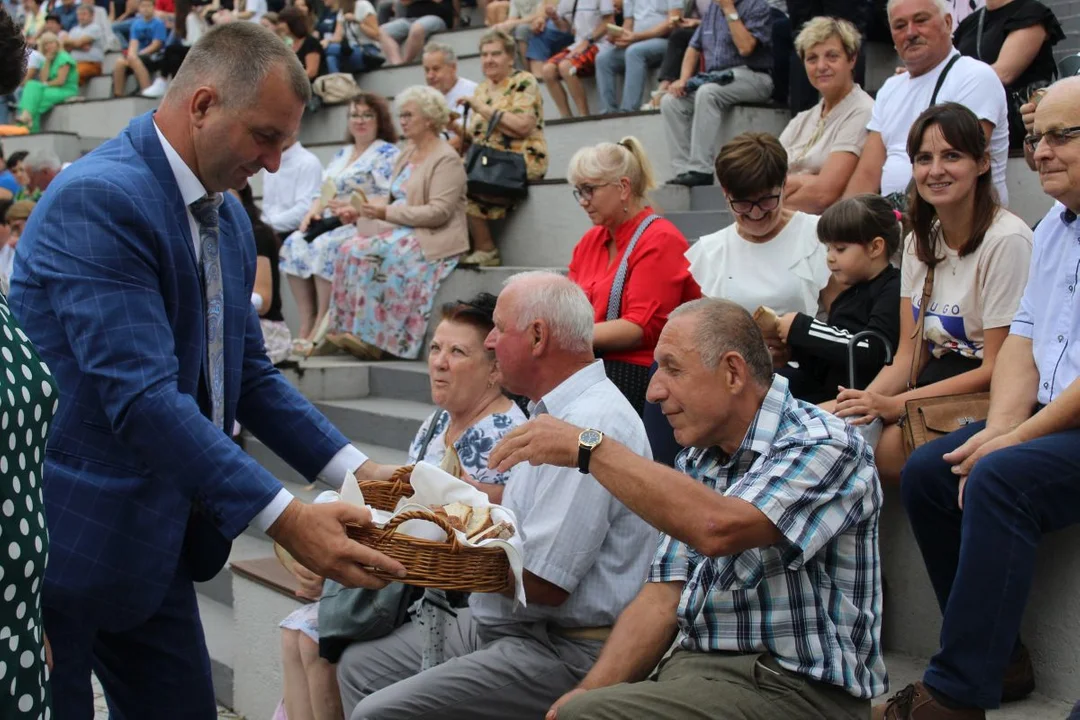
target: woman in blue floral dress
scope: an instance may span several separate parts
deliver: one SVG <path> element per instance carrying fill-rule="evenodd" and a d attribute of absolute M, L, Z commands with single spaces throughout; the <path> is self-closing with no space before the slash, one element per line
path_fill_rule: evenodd
<path fill-rule="evenodd" d="M 494 296 L 484 293 L 471 300 L 446 305 L 429 347 L 428 363 L 433 401 L 438 408 L 421 426 L 409 450 L 410 464 L 422 460 L 439 466 L 485 492 L 493 503 L 499 503 L 509 474 L 488 469 L 488 455 L 501 438 L 527 419 L 521 409 L 503 393 L 499 385 L 497 364 L 493 354 L 484 347 L 485 339 L 493 327 Z M 281 624 L 283 630 L 284 706 L 276 720 L 287 714 L 288 720 L 344 716 L 336 683 L 335 666 L 318 656 L 318 603 L 311 603 L 290 614 Z M 301 566 L 294 570 L 309 586 L 314 579 Z M 433 647 L 441 628 L 433 625 Z M 428 656 L 438 656 L 436 648 Z"/>
<path fill-rule="evenodd" d="M 328 340 L 364 359 L 379 359 L 387 355 L 410 359 L 420 356 L 430 315 L 439 286 L 457 265 L 459 255 L 468 249 L 465 193 L 467 180 L 461 159 L 441 135 L 449 119 L 449 110 L 441 93 L 424 85 L 403 90 L 397 101 L 402 132 L 409 141 L 395 167 L 389 205 L 374 202 L 359 209 L 374 226 L 368 231 L 358 230 L 354 238 L 342 244 L 334 273 Z"/>
<path fill-rule="evenodd" d="M 330 300 L 334 263 L 342 243 L 355 235 L 358 215 L 349 200 L 355 191 L 370 200 L 386 197 L 389 193 L 393 169 L 400 152 L 395 144 L 398 140 L 387 102 L 381 96 L 363 92 L 350 103 L 348 130 L 351 142 L 337 152 L 323 173 L 323 186 L 328 190 L 333 185 L 333 197 L 324 205 L 323 194 L 313 199 L 313 204 L 297 231 L 289 235 L 281 245 L 279 269 L 287 275 L 291 291 L 299 309 L 300 321 L 299 335 L 294 349 L 301 355 L 309 354 L 325 333 L 325 320 Z M 325 231 L 315 234 L 323 226 Z"/>

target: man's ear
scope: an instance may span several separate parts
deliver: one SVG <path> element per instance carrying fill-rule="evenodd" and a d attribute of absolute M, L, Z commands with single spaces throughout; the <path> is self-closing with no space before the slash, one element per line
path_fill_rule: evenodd
<path fill-rule="evenodd" d="M 200 125 L 206 118 L 210 111 L 217 103 L 216 91 L 209 87 L 200 87 L 193 95 L 191 101 L 191 111 L 192 117 L 196 125 Z"/>
<path fill-rule="evenodd" d="M 550 341 L 550 330 L 546 322 L 542 320 L 537 320 L 531 323 L 527 331 L 531 346 L 531 352 L 534 357 L 539 357 L 545 352 L 547 345 Z"/>

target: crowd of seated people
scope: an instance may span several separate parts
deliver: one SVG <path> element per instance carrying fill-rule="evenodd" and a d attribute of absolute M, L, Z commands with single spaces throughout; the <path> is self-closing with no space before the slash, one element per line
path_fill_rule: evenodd
<path fill-rule="evenodd" d="M 650 220 L 651 167 L 634 138 L 581 149 L 566 170 L 577 200 L 594 225 L 570 258 L 570 278 L 533 274 L 514 279 L 498 298 L 487 343 L 500 363 L 499 385 L 543 404 L 547 412 L 509 433 L 489 457 L 491 468 L 510 474 L 500 501 L 516 510 L 523 524 L 567 522 L 567 509 L 545 493 L 543 504 L 523 505 L 514 488 L 554 482 L 560 465 L 575 465 L 581 427 L 611 428 L 611 418 L 565 420 L 568 402 L 587 403 L 600 382 L 626 399 L 619 429 L 634 428 L 636 447 L 608 435 L 593 453 L 584 482 L 606 502 L 661 531 L 661 543 L 633 592 L 619 595 L 608 577 L 604 605 L 581 609 L 591 594 L 559 572 L 577 537 L 563 532 L 559 550 L 525 534 L 527 613 L 494 596 L 474 595 L 442 619 L 452 629 L 431 656 L 424 621 L 414 618 L 384 639 L 353 642 L 333 664 L 318 664 L 319 681 L 286 686 L 286 707 L 300 688 L 332 688 L 336 677 L 343 716 L 357 719 L 409 711 L 453 717 L 461 697 L 483 697 L 469 717 L 537 716 L 550 707 L 548 717 L 691 717 L 678 708 L 770 707 L 785 717 L 864 717 L 887 690 L 881 642 L 882 590 L 877 540 L 884 485 L 898 482 L 945 617 L 941 652 L 922 679 L 872 709 L 875 720 L 938 720 L 985 717 L 985 710 L 1032 692 L 1031 657 L 1017 636 L 1040 534 L 1077 522 L 1075 511 L 1049 507 L 1075 492 L 1055 472 L 1069 469 L 1075 362 L 1057 350 L 1058 315 L 1069 291 L 1051 273 L 1076 264 L 1071 235 L 1080 188 L 1071 177 L 1080 166 L 1068 113 L 1080 110 L 1080 87 L 1074 79 L 1054 86 L 1036 109 L 1031 141 L 1046 192 L 1063 202 L 1045 217 L 1037 235 L 1057 243 L 1032 249 L 1032 231 L 1001 205 L 993 182 L 991 138 L 976 112 L 948 101 L 917 114 L 905 145 L 913 178 L 904 218 L 910 230 L 903 239 L 899 212 L 880 194 L 862 194 L 834 203 L 819 218 L 784 205 L 791 150 L 769 135 L 748 132 L 724 145 L 713 167 L 736 224 L 691 245 L 664 219 Z M 907 400 L 991 389 L 990 375 L 1007 378 L 993 384 L 989 422 L 909 453 L 897 443 L 896 410 Z M 643 375 L 648 401 L 661 407 L 682 450 L 672 470 L 653 462 L 639 417 Z M 287 628 L 286 663 L 293 673 L 312 672 L 312 626 Z M 600 551 L 574 564 L 573 577 L 604 577 L 612 528 L 588 545 Z M 444 142 L 434 121 L 422 137 L 409 128 L 419 109 L 411 99 L 397 106 L 410 144 Z M 444 320 L 428 350 L 432 377 L 448 371 Z M 560 664 L 536 646 L 530 622 L 560 629 L 546 638 L 560 649 Z M 1025 523 L 1025 552 L 1000 563 L 1012 524 Z M 854 347 L 856 388 L 846 381 L 848 343 L 864 329 L 881 337 Z M 593 359 L 620 359 L 645 371 L 629 383 Z M 766 303 L 777 311 L 776 330 L 767 333 L 751 314 Z M 1015 499 L 1041 475 L 1048 476 L 1036 507 Z M 461 364 L 475 357 L 477 383 L 484 377 L 474 344 L 461 337 Z M 746 638 L 734 631 L 750 617 L 769 617 Z M 860 430 L 876 418 L 885 421 L 880 437 L 868 438 Z M 979 523 L 959 522 L 958 504 L 978 514 Z M 351 285 L 383 292 L 372 275 Z M 746 602 L 729 602 L 735 582 L 747 593 Z M 1020 465 L 1045 448 L 1044 466 Z M 976 622 L 995 629 L 990 638 L 970 631 Z M 1019 590 L 1007 586 L 1015 571 L 1027 578 Z M 448 114 L 441 93 L 424 98 Z M 853 56 L 840 42 L 834 49 L 850 66 Z M 678 649 L 651 674 L 676 637 Z M 885 368 L 883 342 L 897 358 Z M 645 258 L 652 276 L 633 270 Z M 888 262 L 902 245 L 899 269 Z M 796 599 L 792 587 L 815 588 Z M 564 659 L 584 656 L 581 668 Z"/>
<path fill-rule="evenodd" d="M 1031 156 L 1048 176 L 1080 164 L 1068 113 L 1080 109 L 1075 84 L 1062 83 L 1041 102 L 1029 129 L 1021 118 L 1028 91 L 1051 82 L 1044 59 L 1061 30 L 1050 11 L 1033 0 L 992 3 L 970 15 L 956 36 L 939 0 L 891 0 L 890 25 L 904 68 L 872 98 L 855 81 L 863 36 L 848 20 L 818 17 L 803 23 L 794 48 L 819 103 L 795 116 L 780 137 L 747 132 L 723 144 L 724 107 L 767 99 L 773 88 L 773 9 L 763 0 L 724 0 L 701 10 L 626 5 L 620 34 L 598 6 L 580 43 L 574 33 L 579 10 L 509 5 L 479 45 L 484 78 L 472 88 L 458 74 L 452 48 L 429 43 L 425 16 L 406 18 L 406 47 L 422 58 L 428 87 L 405 88 L 394 100 L 401 144 L 386 101 L 368 93 L 349 103 L 349 142 L 316 180 L 311 154 L 294 141 L 276 192 L 268 177 L 261 211 L 244 196 L 260 250 L 253 305 L 262 317 L 267 350 L 274 358 L 340 349 L 366 360 L 428 357 L 429 370 L 453 383 L 456 362 L 486 384 L 482 395 L 514 417 L 504 434 L 525 420 L 482 369 L 496 356 L 516 360 L 500 377 L 507 389 L 558 408 L 561 383 L 583 388 L 579 375 L 545 373 L 595 359 L 637 417 L 660 406 L 683 452 L 672 471 L 649 463 L 651 432 L 607 445 L 613 455 L 600 455 L 587 492 L 663 533 L 656 558 L 620 558 L 641 566 L 644 582 L 599 608 L 557 610 L 578 599 L 589 568 L 527 567 L 540 611 L 521 615 L 497 598 L 473 598 L 453 619 L 472 640 L 443 650 L 464 663 L 410 667 L 422 630 L 406 626 L 391 638 L 349 648 L 338 666 L 310 661 L 315 625 L 286 626 L 286 710 L 291 718 L 320 717 L 319 702 L 359 719 L 402 708 L 438 713 L 443 706 L 415 688 L 479 687 L 496 717 L 551 707 L 558 717 L 593 717 L 603 709 L 647 716 L 679 696 L 708 704 L 715 672 L 725 673 L 727 698 L 744 691 L 738 672 L 795 688 L 787 716 L 826 706 L 826 717 L 861 717 L 885 688 L 880 642 L 881 580 L 855 560 L 851 544 L 875 535 L 883 484 L 898 484 L 922 546 L 965 534 L 1000 549 L 1007 521 L 1027 520 L 1029 541 L 1077 519 L 1066 512 L 1017 506 L 1003 519 L 999 501 L 1016 496 L 1015 458 L 1008 453 L 973 470 L 970 457 L 1016 444 L 1060 454 L 1070 432 L 1058 395 L 1072 399 L 1048 359 L 1053 283 L 1033 289 L 1027 270 L 1067 262 L 1034 250 L 1032 230 L 1008 210 L 1004 171 L 1008 136 L 1029 135 Z M 512 208 L 500 199 L 469 196 L 458 149 L 467 141 L 521 153 L 533 181 L 548 172 L 543 103 L 535 74 L 514 69 L 518 44 L 571 40 L 539 65 L 553 99 L 563 81 L 580 114 L 589 112 L 580 78 L 596 68 L 603 112 L 633 110 L 647 93 L 644 68 L 663 63 L 679 29 L 690 30 L 679 76 L 657 96 L 680 185 L 718 184 L 735 222 L 689 245 L 674 224 L 652 216 L 653 173 L 643 147 L 632 137 L 579 150 L 565 173 L 592 225 L 566 262 L 590 310 L 588 342 L 551 329 L 566 321 L 521 298 L 559 291 L 579 306 L 582 298 L 552 277 L 522 278 L 500 296 L 461 303 L 428 336 L 428 323 L 440 286 L 457 266 L 501 262 L 490 224 Z M 946 623 L 941 649 L 956 661 L 934 660 L 924 680 L 890 702 L 888 719 L 968 717 L 1030 691 L 996 687 L 1015 664 L 1031 663 L 1016 630 L 1024 602 L 997 573 L 977 578 L 959 563 L 989 561 L 956 543 L 956 558 L 925 557 Z M 988 425 L 939 445 L 956 459 L 903 447 L 900 424 L 909 400 L 992 389 L 991 377 L 1009 372 L 1028 392 L 1023 398 L 996 383 Z M 796 639 L 762 628 L 758 654 L 739 653 L 741 640 L 716 629 L 754 612 L 779 613 L 797 624 L 812 615 L 777 589 L 794 581 L 821 590 L 835 580 L 861 585 L 855 615 L 816 621 Z M 769 459 L 791 467 L 820 452 L 849 485 L 829 489 L 796 518 L 780 511 L 806 498 L 735 462 L 748 432 L 759 446 L 794 437 L 802 455 Z M 723 538 L 672 520 L 678 509 L 646 506 L 615 469 L 629 477 L 693 483 L 698 512 L 732 512 L 711 490 L 734 486 L 760 513 Z M 316 34 L 304 9 L 285 7 L 276 24 L 314 80 L 375 9 L 341 3 L 330 34 Z M 784 571 L 753 595 L 753 610 L 724 606 L 726 588 L 702 578 L 702 555 L 722 563 L 748 552 L 747 566 L 729 567 L 733 583 L 783 560 Z M 605 637 L 562 636 L 550 640 L 583 664 L 542 664 L 526 628 L 539 620 L 573 629 L 587 620 L 608 630 Z M 975 647 L 966 631 L 979 584 L 1001 594 L 1005 621 L 990 647 Z M 418 434 L 414 457 L 429 452 L 422 436 L 433 426 L 441 463 L 470 426 L 454 424 L 453 399 L 435 399 L 441 409 Z M 279 261 L 301 310 L 301 336 L 293 344 L 281 312 L 276 231 L 287 237 Z M 967 469 L 983 525 L 960 528 L 953 464 Z M 1048 193 L 1065 203 L 1042 232 L 1066 234 L 1079 190 L 1043 181 Z M 807 420 L 820 421 L 831 442 L 847 448 L 843 461 L 797 434 Z M 523 327 L 549 334 L 550 355 L 523 359 Z M 822 577 L 808 579 L 801 563 L 831 552 L 849 553 Z M 975 682 L 957 668 L 988 652 L 995 664 Z M 46 87 L 56 55 L 47 31 L 37 36 Z M 533 506 L 509 493 L 529 522 L 549 522 L 552 505 Z M 685 642 L 653 680 L 641 682 L 676 635 Z M 725 407 L 709 406 L 692 391 L 707 382 L 723 388 Z M 856 369 L 847 368 L 848 342 L 863 329 L 883 336 L 855 346 Z M 498 653 L 512 653 L 519 672 L 487 672 Z M 765 305 L 779 317 L 774 329 L 757 327 L 750 315 Z M 580 553 L 571 538 L 563 548 L 527 547 L 527 560 L 544 552 Z M 545 670 L 556 680 L 524 692 L 524 679 Z M 360 660 L 373 652 L 391 669 L 379 677 Z M 822 516 L 846 518 L 845 530 L 821 530 Z M 385 52 L 384 32 L 359 31 Z M 541 455 L 540 482 L 558 462 Z M 1052 485 L 1046 495 L 1066 500 L 1069 489 Z M 855 432 L 879 420 L 879 437 Z M 618 100 L 619 57 L 628 77 Z M 496 319 L 471 321 L 476 305 Z M 734 413 L 743 424 L 722 423 L 721 410 Z M 78 6 L 75 30 L 91 15 Z M 635 38 L 634 23 L 657 34 Z M 859 562 L 878 566 L 876 548 Z M 750 424 L 768 414 L 773 428 Z M 569 437 L 565 427 L 536 429 Z M 478 337 L 493 336 L 493 355 Z M 896 359 L 885 366 L 886 343 Z"/>

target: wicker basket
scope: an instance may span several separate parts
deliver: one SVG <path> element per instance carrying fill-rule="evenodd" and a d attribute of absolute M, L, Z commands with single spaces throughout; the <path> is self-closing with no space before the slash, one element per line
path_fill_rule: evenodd
<path fill-rule="evenodd" d="M 397 469 L 389 481 L 373 480 L 359 483 L 359 488 L 364 497 L 365 503 L 376 509 L 393 512 L 401 498 L 413 495 L 413 490 L 409 480 L 414 466 L 408 465 Z"/>
<path fill-rule="evenodd" d="M 377 569 L 366 568 L 372 575 L 390 581 L 451 591 L 494 593 L 502 592 L 512 587 L 509 561 L 504 551 L 496 547 L 469 547 L 462 544 L 453 529 L 444 518 L 422 511 L 408 511 L 396 516 L 383 528 L 348 525 L 346 529 L 349 537 L 383 553 L 403 564 L 409 574 L 402 579 Z M 447 533 L 447 541 L 433 541 L 399 534 L 395 531 L 401 523 L 414 519 L 428 520 L 438 525 Z"/>

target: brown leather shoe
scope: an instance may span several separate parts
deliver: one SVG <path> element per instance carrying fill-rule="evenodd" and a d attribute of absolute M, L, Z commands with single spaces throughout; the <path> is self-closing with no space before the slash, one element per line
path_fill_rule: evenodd
<path fill-rule="evenodd" d="M 1026 646 L 1020 643 L 1019 652 L 1006 668 L 1002 682 L 1002 703 L 1014 702 L 1023 699 L 1033 692 L 1035 688 L 1035 678 L 1031 658 Z"/>
<path fill-rule="evenodd" d="M 985 709 L 968 709 L 956 710 L 945 707 L 935 700 L 926 686 L 920 681 L 904 688 L 889 699 L 886 703 L 872 707 L 872 720 L 986 720 Z"/>

